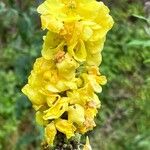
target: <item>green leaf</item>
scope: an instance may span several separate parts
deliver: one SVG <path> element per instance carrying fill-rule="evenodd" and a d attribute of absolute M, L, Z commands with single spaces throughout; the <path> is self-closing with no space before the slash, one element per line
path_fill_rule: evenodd
<path fill-rule="evenodd" d="M 134 46 L 137 46 L 150 47 L 150 40 L 145 41 L 141 40 L 133 40 L 126 45 L 128 46 L 132 46 L 130 47 Z"/>
<path fill-rule="evenodd" d="M 149 24 L 150 23 L 150 19 L 147 19 L 146 17 L 134 14 L 132 16 L 141 20 L 145 21 Z"/>

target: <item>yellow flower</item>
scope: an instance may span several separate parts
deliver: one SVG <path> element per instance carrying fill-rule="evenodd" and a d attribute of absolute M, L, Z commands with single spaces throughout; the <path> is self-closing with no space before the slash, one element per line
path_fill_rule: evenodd
<path fill-rule="evenodd" d="M 84 85 L 88 85 L 92 87 L 92 88 L 95 92 L 100 93 L 102 90 L 101 84 L 102 85 L 106 84 L 107 80 L 105 76 L 100 75 L 100 72 L 99 74 L 95 74 L 94 72 L 94 74 L 92 73 L 86 74 L 88 73 L 83 73 L 81 76 L 84 81 Z"/>
<path fill-rule="evenodd" d="M 91 97 L 91 93 L 93 92 L 91 88 L 85 87 L 81 88 L 76 90 L 70 91 L 67 92 L 67 95 L 70 99 L 70 104 L 78 104 L 82 106 L 84 106 L 85 105 L 88 100 L 89 102 L 89 100 Z"/>
<path fill-rule="evenodd" d="M 77 61 L 81 62 L 86 61 L 87 53 L 86 51 L 84 42 L 81 40 L 80 39 L 77 43 L 75 40 L 73 44 L 68 46 L 68 51 Z"/>
<path fill-rule="evenodd" d="M 99 108 L 100 106 L 100 102 L 98 96 L 96 95 L 91 87 L 92 86 L 87 85 L 82 88 L 76 89 L 78 90 L 69 91 L 67 92 L 67 96 L 68 96 L 70 100 L 70 104 L 78 104 L 82 106 L 84 106 L 88 103 L 91 102 L 89 103 L 94 103 L 92 104 L 96 107 L 94 108 Z"/>
<path fill-rule="evenodd" d="M 58 131 L 65 134 L 67 138 L 68 139 L 72 137 L 73 135 L 74 137 L 74 133 L 76 130 L 76 128 L 73 124 L 73 123 L 67 120 L 61 119 L 59 119 L 55 121 L 55 124 Z"/>
<path fill-rule="evenodd" d="M 57 133 L 56 127 L 55 126 L 54 121 L 52 122 L 45 127 L 45 136 L 47 143 L 51 145 L 52 146 L 53 146 L 53 142 Z"/>
<path fill-rule="evenodd" d="M 83 150 L 92 150 L 89 140 L 88 136 L 87 138 L 86 136 L 86 143 L 83 148 Z"/>
<path fill-rule="evenodd" d="M 42 25 L 45 30 L 46 27 L 49 31 L 45 38 L 45 41 L 43 46 L 42 55 L 47 59 L 52 59 L 55 54 L 59 51 L 63 51 L 65 44 L 68 52 L 78 61 L 81 62 L 86 61 L 90 65 L 100 65 L 101 61 L 101 55 L 100 53 L 104 45 L 105 39 L 107 33 L 111 28 L 113 24 L 113 19 L 109 14 L 109 10 L 102 2 L 98 2 L 94 0 L 47 0 L 38 7 L 38 11 L 41 15 Z"/>
<path fill-rule="evenodd" d="M 93 28 L 87 27 L 89 26 L 84 24 L 86 23 L 80 22 L 82 23 L 78 23 L 65 25 L 65 29 L 63 29 L 67 31 L 61 31 L 60 35 L 49 31 L 45 37 L 44 38 L 44 42 L 42 52 L 42 56 L 46 59 L 50 60 L 61 61 L 66 51 L 78 61 L 80 62 L 87 61 L 88 64 L 91 65 L 100 65 L 101 61 L 101 51 L 102 51 L 105 40 L 105 36 L 99 38 L 99 34 L 97 30 L 95 31 L 94 31 L 95 28 L 91 29 Z M 95 32 L 98 34 L 96 36 Z M 71 28 L 69 27 L 72 26 Z"/>
<path fill-rule="evenodd" d="M 93 20 L 97 22 L 97 23 L 101 23 L 101 26 L 106 26 L 107 28 L 111 28 L 112 24 L 113 20 L 112 22 L 111 16 L 109 16 L 109 10 L 102 2 L 98 2 L 94 0 L 47 0 L 39 6 L 37 10 L 41 15 L 42 25 L 43 29 L 47 28 L 48 30 L 59 33 L 58 32 L 62 29 L 63 29 L 63 24 L 67 22 L 73 22 L 83 20 Z"/>
<path fill-rule="evenodd" d="M 66 41 L 66 46 L 67 44 L 69 54 L 71 54 L 76 60 L 80 62 L 87 61 L 88 64 L 91 65 L 100 65 L 101 61 L 101 51 L 102 51 L 105 40 L 106 34 L 107 33 L 104 29 L 104 32 L 102 36 L 101 26 L 91 21 L 80 21 L 82 22 L 77 22 L 73 24 L 74 23 L 65 25 L 64 28 L 60 33 L 61 37 L 62 35 Z M 71 26 L 73 27 L 70 27 Z M 107 30 L 108 32 L 108 29 Z"/>
<path fill-rule="evenodd" d="M 77 89 L 77 80 L 75 77 L 75 71 L 78 66 L 78 65 L 70 56 L 66 55 L 64 60 L 56 65 L 53 64 L 51 60 L 47 60 L 41 57 L 35 62 L 33 70 L 32 70 L 28 80 L 28 84 L 22 89 L 23 93 L 27 95 L 33 104 L 38 105 L 42 105 L 46 102 L 46 98 L 48 94 L 49 95 L 53 93 L 56 93 L 64 91 L 71 89 Z"/>

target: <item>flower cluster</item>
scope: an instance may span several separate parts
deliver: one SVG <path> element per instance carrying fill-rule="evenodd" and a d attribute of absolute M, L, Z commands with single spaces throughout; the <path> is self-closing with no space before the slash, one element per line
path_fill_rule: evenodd
<path fill-rule="evenodd" d="M 109 14 L 109 10 L 102 2 L 98 2 L 94 0 L 46 0 L 37 9 L 41 16 L 42 28 L 48 31 L 45 37 L 42 51 L 42 57 L 38 58 L 35 63 L 28 80 L 28 84 L 25 85 L 22 90 L 24 94 L 26 94 L 31 101 L 36 112 L 36 119 L 37 123 L 45 127 L 45 137 L 48 144 L 53 145 L 54 139 L 58 132 L 65 134 L 68 139 L 75 135 L 75 133 L 79 133 L 83 134 L 88 131 L 93 129 L 95 125 L 94 119 L 100 107 L 100 102 L 96 93 L 100 93 L 102 89 L 101 85 L 106 84 L 106 77 L 100 74 L 99 67 L 101 60 L 101 54 L 107 33 L 111 28 L 113 24 L 113 19 Z"/>

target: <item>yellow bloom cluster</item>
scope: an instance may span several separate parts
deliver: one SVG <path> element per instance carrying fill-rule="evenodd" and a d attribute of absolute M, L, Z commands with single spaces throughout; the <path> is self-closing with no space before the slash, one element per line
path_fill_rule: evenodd
<path fill-rule="evenodd" d="M 101 62 L 101 54 L 107 33 L 111 28 L 113 24 L 113 19 L 109 14 L 109 10 L 102 2 L 98 2 L 95 0 L 46 0 L 37 9 L 41 16 L 42 28 L 49 30 L 44 38 L 44 42 L 42 52 L 42 57 L 38 58 L 35 63 L 28 80 L 28 84 L 25 85 L 22 90 L 24 94 L 26 94 L 31 101 L 36 112 L 36 119 L 37 123 L 45 127 L 45 137 L 48 144 L 53 145 L 54 139 L 58 132 L 65 134 L 68 139 L 75 135 L 75 133 L 84 133 L 90 130 L 92 130 L 95 125 L 94 119 L 100 107 L 100 102 L 96 93 L 100 93 L 102 90 L 101 85 L 106 84 L 106 78 L 99 73 L 99 66 Z"/>

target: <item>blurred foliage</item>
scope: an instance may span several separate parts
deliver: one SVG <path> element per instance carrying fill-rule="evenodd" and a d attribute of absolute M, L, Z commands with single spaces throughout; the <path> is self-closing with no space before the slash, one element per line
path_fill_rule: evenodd
<path fill-rule="evenodd" d="M 149 150 L 150 146 L 150 96 L 150 13 L 150 5 L 143 1 L 137 0 L 136 2 L 133 0 L 104 0 L 105 3 L 110 6 L 111 13 L 115 21 L 114 28 L 109 32 L 103 53 L 103 62 L 101 66 L 101 72 L 107 76 L 108 80 L 107 85 L 103 87 L 103 92 L 100 96 L 102 107 L 97 118 L 97 125 L 96 130 L 90 133 L 91 141 L 94 150 Z M 0 3 L 0 81 L 0 150 L 32 150 L 39 149 L 42 135 L 42 129 L 35 125 L 34 114 L 30 103 L 20 90 L 23 85 L 27 82 L 27 78 L 29 74 L 36 57 L 40 56 L 40 52 L 42 45 L 42 35 L 44 34 L 40 28 L 40 24 L 39 17 L 36 11 L 36 7 L 40 1 L 20 0 L 1 0 Z"/>
<path fill-rule="evenodd" d="M 36 10 L 37 4 L 32 2 L 28 0 L 23 1 L 4 0 L 6 1 L 0 1 L 0 63 L 0 149 L 4 150 L 9 150 L 14 149 L 18 150 L 33 149 L 38 141 L 41 139 L 40 129 L 37 129 L 34 122 L 32 108 L 30 103 L 25 96 L 22 95 L 21 90 L 22 86 L 27 82 L 27 75 L 29 75 L 33 63 L 36 57 L 40 56 L 40 50 L 42 46 L 42 33 L 40 29 L 40 24 L 38 16 Z"/>
<path fill-rule="evenodd" d="M 150 108 L 150 52 L 150 16 L 144 8 L 144 2 L 138 1 L 121 0 L 119 1 L 112 1 L 112 3 L 108 3 L 111 7 L 111 13 L 114 18 L 115 22 L 114 28 L 109 32 L 103 53 L 103 61 L 101 70 L 108 77 L 108 81 L 107 86 L 105 86 L 101 97 L 102 103 L 102 107 L 98 117 L 97 121 L 99 125 L 94 133 L 92 133 L 94 138 L 92 140 L 94 149 L 111 150 L 150 150 Z"/>

